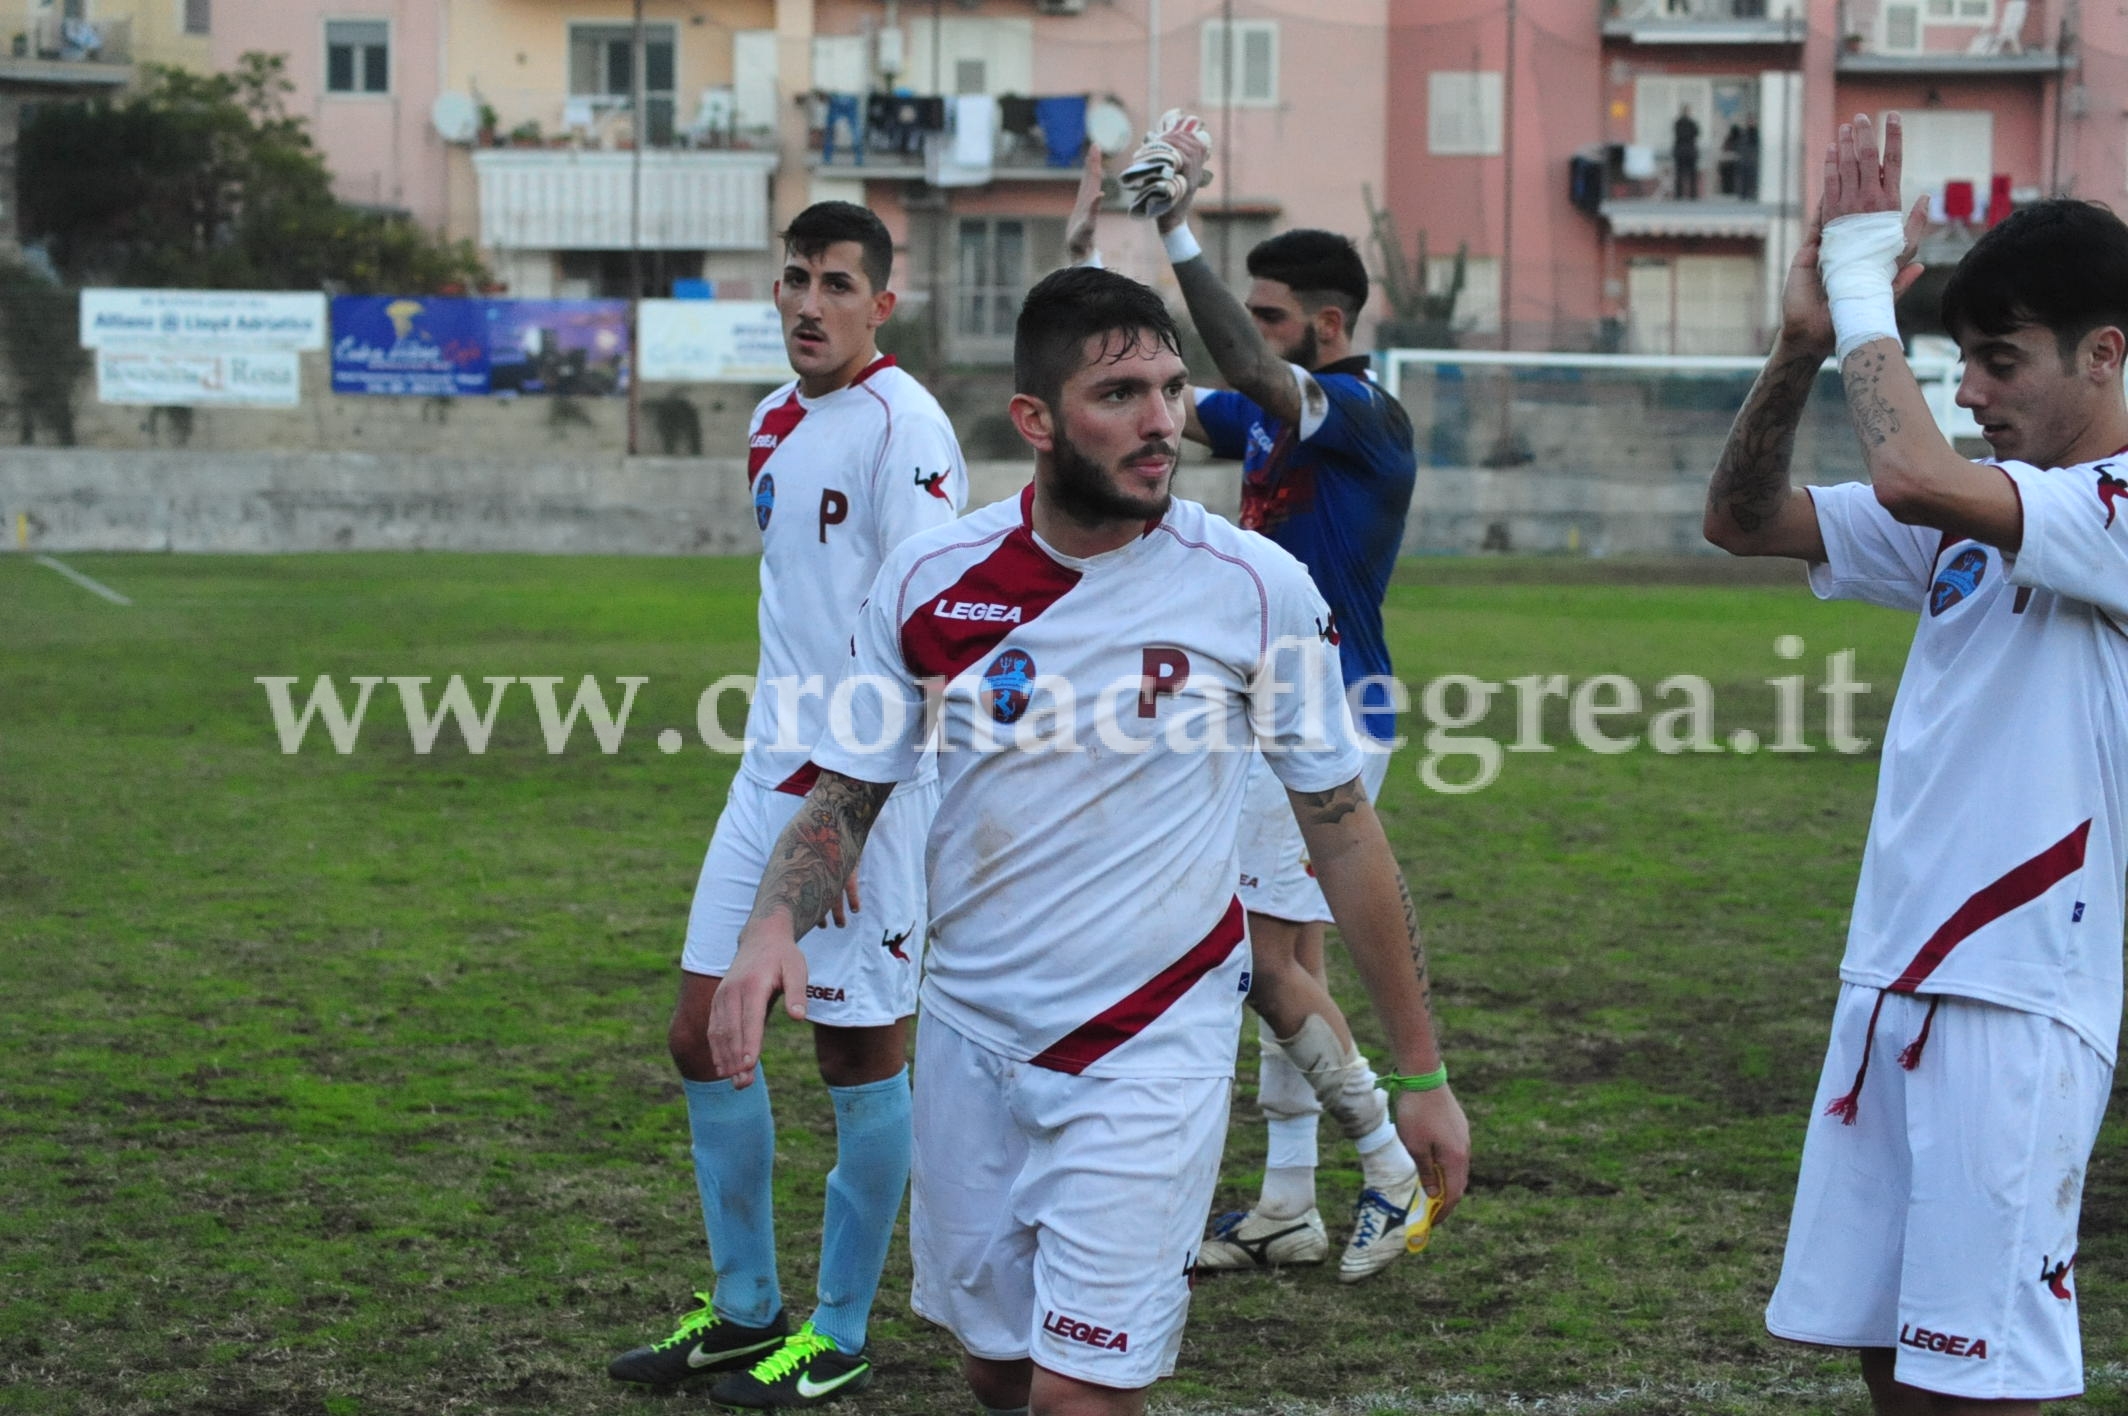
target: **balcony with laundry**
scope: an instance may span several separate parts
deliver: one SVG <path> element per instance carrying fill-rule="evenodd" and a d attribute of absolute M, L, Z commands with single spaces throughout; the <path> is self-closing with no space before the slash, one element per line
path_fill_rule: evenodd
<path fill-rule="evenodd" d="M 123 87 L 135 78 L 131 18 L 93 16 L 86 0 L 23 0 L 4 50 L 0 50 L 0 83 L 84 89 Z"/>
<path fill-rule="evenodd" d="M 1804 0 L 1602 0 L 1602 30 L 1605 38 L 1646 45 L 1777 44 L 1802 45 L 1809 31 Z"/>
<path fill-rule="evenodd" d="M 1839 76 L 1932 77 L 1995 77 L 2018 74 L 2059 74 L 2066 61 L 2055 40 L 2062 23 L 2046 0 L 1908 0 L 1842 0 L 1838 10 L 1841 41 L 1835 64 Z"/>
<path fill-rule="evenodd" d="M 924 181 L 935 187 L 979 186 L 998 181 L 1076 181 L 1086 138 L 1090 103 L 1107 103 L 1083 94 L 1042 96 L 970 94 L 943 96 L 903 92 L 837 93 L 818 91 L 806 96 L 812 168 L 823 175 Z"/>

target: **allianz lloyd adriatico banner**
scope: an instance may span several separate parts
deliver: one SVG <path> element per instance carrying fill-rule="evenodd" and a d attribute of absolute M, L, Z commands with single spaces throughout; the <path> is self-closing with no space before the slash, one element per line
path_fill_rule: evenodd
<path fill-rule="evenodd" d="M 89 289 L 80 296 L 80 336 L 83 347 L 96 351 L 99 400 L 105 403 L 200 407 L 295 406 L 300 400 L 299 352 L 325 348 L 327 324 L 325 298 L 315 293 L 141 289 Z"/>

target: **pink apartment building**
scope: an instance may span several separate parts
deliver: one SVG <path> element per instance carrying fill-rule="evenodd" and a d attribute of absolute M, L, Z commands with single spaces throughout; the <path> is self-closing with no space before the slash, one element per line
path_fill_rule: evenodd
<path fill-rule="evenodd" d="M 1820 154 L 1840 115 L 1901 113 L 1906 130 L 1908 192 L 1931 194 L 1936 222 L 1925 257 L 1952 261 L 1989 218 L 1989 203 L 2071 193 L 2120 205 L 2128 195 L 2128 21 L 2117 8 L 2056 0 L 1510 0 L 1392 0 L 1391 203 L 1407 228 L 1426 231 L 1434 252 L 1467 245 L 1471 280 L 1461 317 L 1465 342 L 1522 348 L 1697 353 L 1757 353 L 1769 337 L 1781 277 L 1816 198 Z M 1696 126 L 1696 161 L 1679 163 L 1680 116 Z"/>
<path fill-rule="evenodd" d="M 1218 138 L 1216 183 L 1201 206 L 1207 248 L 1238 274 L 1247 248 L 1275 229 L 1310 223 L 1365 236 L 1365 188 L 1382 200 L 1391 183 L 1390 0 L 1349 0 L 1308 11 L 1260 0 L 646 0 L 643 51 L 635 52 L 631 0 L 280 0 L 215 33 L 218 65 L 251 48 L 288 53 L 297 99 L 349 200 L 406 210 L 429 226 L 475 239 L 511 290 L 528 295 L 627 294 L 634 248 L 646 251 L 644 294 L 667 294 L 675 280 L 708 279 L 722 295 L 764 297 L 773 272 L 772 231 L 809 201 L 837 196 L 872 206 L 897 235 L 900 286 L 920 304 L 939 291 L 943 355 L 960 363 L 1003 359 L 1020 293 L 1057 261 L 1078 167 L 1064 154 L 1074 124 L 1108 125 L 1125 151 L 1162 109 L 1185 106 L 1207 116 Z M 1101 237 L 1111 263 L 1151 280 L 1167 274 L 1146 225 L 1111 216 Z M 646 101 L 641 144 L 629 106 L 639 76 Z M 988 129 L 970 148 L 959 129 L 978 122 Z M 449 120 L 479 113 L 478 135 Z"/>

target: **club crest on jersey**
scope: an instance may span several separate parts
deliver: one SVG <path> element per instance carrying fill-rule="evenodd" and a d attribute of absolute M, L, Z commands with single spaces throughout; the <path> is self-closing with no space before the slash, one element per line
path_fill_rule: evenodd
<path fill-rule="evenodd" d="M 948 473 L 943 470 L 926 475 L 919 466 L 915 472 L 914 484 L 939 500 L 950 500 L 944 486 Z"/>
<path fill-rule="evenodd" d="M 2110 529 L 2114 522 L 2117 510 L 2116 501 L 2124 495 L 2128 495 L 2128 480 L 2110 476 L 2102 465 L 2097 474 L 2096 493 L 2106 512 L 2105 528 Z"/>
<path fill-rule="evenodd" d="M 1986 575 L 1987 554 L 1978 547 L 1968 547 L 1957 555 L 1938 575 L 1932 587 L 1930 597 L 1930 612 L 1932 616 L 1939 616 L 1975 592 Z"/>
<path fill-rule="evenodd" d="M 756 481 L 753 492 L 753 504 L 758 528 L 765 531 L 770 522 L 774 510 L 775 490 L 773 476 L 763 473 Z"/>
<path fill-rule="evenodd" d="M 1029 704 L 1036 668 L 1031 656 L 1019 649 L 1007 649 L 998 655 L 983 673 L 980 703 L 998 723 L 1008 724 L 1016 722 L 1024 713 Z"/>

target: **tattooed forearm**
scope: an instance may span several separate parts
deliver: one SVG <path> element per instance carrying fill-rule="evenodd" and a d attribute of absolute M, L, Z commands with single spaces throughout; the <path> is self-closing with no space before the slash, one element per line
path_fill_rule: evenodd
<path fill-rule="evenodd" d="M 1707 507 L 1711 515 L 1724 516 L 1744 533 L 1756 533 L 1777 515 L 1790 494 L 1790 470 L 1800 418 L 1823 358 L 1815 351 L 1784 354 L 1778 347 L 1758 376 L 1730 432 L 1708 492 Z"/>
<path fill-rule="evenodd" d="M 1855 426 L 1866 451 L 1881 447 L 1901 431 L 1901 422 L 1897 411 L 1884 395 L 1882 385 L 1890 360 L 1884 352 L 1865 347 L 1850 357 L 1842 367 L 1842 374 Z"/>
<path fill-rule="evenodd" d="M 1360 779 L 1356 779 L 1324 792 L 1290 792 L 1302 826 L 1334 824 L 1351 815 L 1366 798 Z"/>
<path fill-rule="evenodd" d="M 1396 873 L 1396 881 L 1410 948 L 1412 964 L 1420 987 L 1421 995 L 1430 1023 L 1434 1018 L 1433 1004 L 1427 958 L 1421 934 L 1416 907 L 1400 868 Z"/>
<path fill-rule="evenodd" d="M 824 770 L 801 807 L 778 840 L 757 894 L 751 918 L 759 919 L 780 906 L 788 911 L 794 936 L 801 936 L 825 918 L 857 860 L 871 828 L 892 789 L 892 784 L 867 783 Z"/>
<path fill-rule="evenodd" d="M 1291 421 L 1299 415 L 1298 392 L 1282 361 L 1270 350 L 1246 309 L 1223 284 L 1207 258 L 1200 257 L 1177 264 L 1174 269 L 1192 320 L 1222 376 L 1236 389 L 1262 405 L 1271 415 Z"/>

